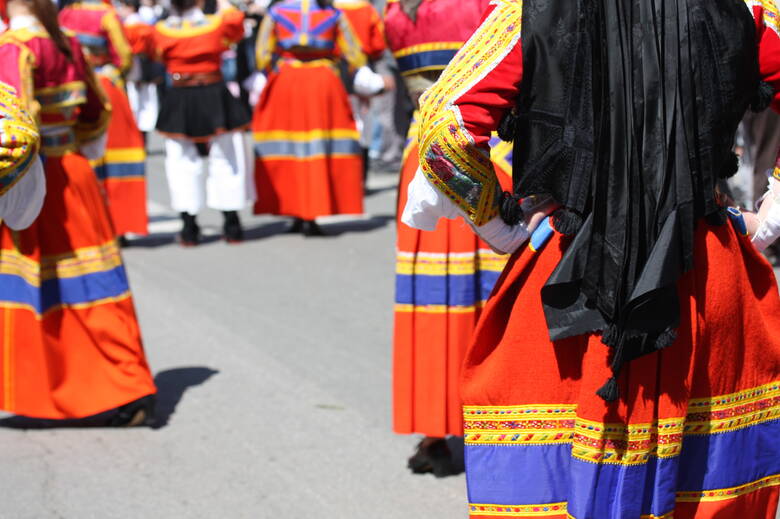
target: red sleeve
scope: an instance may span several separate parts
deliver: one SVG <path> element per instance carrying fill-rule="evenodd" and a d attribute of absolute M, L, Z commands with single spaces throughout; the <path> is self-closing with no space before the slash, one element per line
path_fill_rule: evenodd
<path fill-rule="evenodd" d="M 14 88 L 28 109 L 31 109 L 31 103 L 34 99 L 33 85 L 32 83 L 34 64 L 34 56 L 30 50 L 21 43 L 13 39 L 7 37 L 0 40 L 0 80 Z"/>
<path fill-rule="evenodd" d="M 762 79 L 772 85 L 776 93 L 772 107 L 780 113 L 780 22 L 774 0 L 762 0 L 754 3 L 753 14 L 756 21 L 760 72 Z"/>
<path fill-rule="evenodd" d="M 366 50 L 370 59 L 377 60 L 381 58 L 386 49 L 386 44 L 384 24 L 379 14 L 374 7 L 370 5 L 371 12 L 369 41 L 366 42 Z"/>
<path fill-rule="evenodd" d="M 223 38 L 231 43 L 239 43 L 245 35 L 243 22 L 245 17 L 244 13 L 237 9 L 228 9 L 219 13 L 222 18 L 222 26 L 221 24 Z"/>

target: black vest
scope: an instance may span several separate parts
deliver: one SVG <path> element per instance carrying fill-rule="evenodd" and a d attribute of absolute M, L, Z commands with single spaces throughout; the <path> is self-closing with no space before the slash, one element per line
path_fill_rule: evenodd
<path fill-rule="evenodd" d="M 680 320 L 676 282 L 693 264 L 693 238 L 696 222 L 703 217 L 720 220 L 722 211 L 715 199 L 717 181 L 737 171 L 732 148 L 737 126 L 756 94 L 758 83 L 757 46 L 754 21 L 744 0 L 524 0 L 522 41 L 524 68 L 520 95 L 512 118 L 502 124 L 503 132 L 514 134 L 514 195 L 550 195 L 564 207 L 555 214 L 554 225 L 562 233 L 576 235 L 541 293 L 552 340 L 594 331 L 604 331 L 604 342 L 614 347 L 613 369 L 617 373 L 624 362 L 672 343 Z M 615 391 L 602 391 L 610 399 L 617 397 Z"/>

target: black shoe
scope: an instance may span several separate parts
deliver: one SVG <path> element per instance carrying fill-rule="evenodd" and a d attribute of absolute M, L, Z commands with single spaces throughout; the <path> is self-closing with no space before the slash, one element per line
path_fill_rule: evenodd
<path fill-rule="evenodd" d="M 296 218 L 293 222 L 292 226 L 286 231 L 287 233 L 291 234 L 295 234 L 303 232 L 304 226 L 304 222 L 301 218 Z"/>
<path fill-rule="evenodd" d="M 244 235 L 242 226 L 237 211 L 223 211 L 224 221 L 223 229 L 225 240 L 229 243 L 234 244 L 242 242 L 244 239 Z"/>
<path fill-rule="evenodd" d="M 452 459 L 452 454 L 445 440 L 441 439 L 424 446 L 424 441 L 420 442 L 414 455 L 408 459 L 408 468 L 415 474 L 420 474 L 433 473 L 434 476 L 439 478 L 457 474 Z"/>
<path fill-rule="evenodd" d="M 155 419 L 155 408 L 156 400 L 154 395 L 149 395 L 117 408 L 116 414 L 109 419 L 107 425 L 111 427 L 125 427 L 148 426 L 153 426 Z"/>
<path fill-rule="evenodd" d="M 196 221 L 196 216 L 182 211 L 181 216 L 183 223 L 183 227 L 180 236 L 180 242 L 182 246 L 189 247 L 198 245 L 200 241 L 200 229 Z"/>
<path fill-rule="evenodd" d="M 304 233 L 307 237 L 326 236 L 322 229 L 315 221 L 311 220 L 312 221 L 306 221 L 306 229 Z"/>

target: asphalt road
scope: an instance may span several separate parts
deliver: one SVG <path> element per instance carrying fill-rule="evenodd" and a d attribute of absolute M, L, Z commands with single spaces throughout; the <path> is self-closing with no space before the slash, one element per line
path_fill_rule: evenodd
<path fill-rule="evenodd" d="M 134 242 L 124 253 L 150 361 L 160 390 L 159 428 L 123 430 L 92 428 L 27 429 L 0 428 L 0 519 L 228 518 L 295 519 L 450 519 L 467 517 L 464 476 L 443 479 L 409 475 L 404 464 L 417 439 L 392 435 L 390 420 L 390 383 L 394 250 L 394 211 L 396 174 L 372 173 L 366 217 L 334 220 L 323 226 L 330 237 L 308 238 L 283 233 L 289 223 L 279 218 L 245 216 L 249 241 L 232 247 L 218 239 L 221 217 L 212 211 L 202 215 L 207 244 L 186 250 L 172 242 L 180 224 L 169 208 L 158 141 L 153 141 L 149 169 L 151 236 Z"/>
<path fill-rule="evenodd" d="M 449 519 L 467 516 L 464 476 L 442 480 L 409 474 L 404 465 L 417 440 L 391 434 L 390 383 L 394 250 L 395 174 L 372 174 L 366 217 L 324 224 L 331 237 L 313 238 L 283 234 L 288 224 L 284 219 L 247 216 L 248 242 L 232 247 L 217 238 L 222 216 L 211 211 L 202 218 L 209 243 L 187 250 L 172 242 L 180 223 L 169 209 L 158 141 L 148 165 L 152 235 L 129 246 L 124 253 L 149 358 L 160 390 L 161 426 L 156 430 L 72 429 L 36 430 L 0 429 L 0 519 L 211 518 L 357 518 Z"/>

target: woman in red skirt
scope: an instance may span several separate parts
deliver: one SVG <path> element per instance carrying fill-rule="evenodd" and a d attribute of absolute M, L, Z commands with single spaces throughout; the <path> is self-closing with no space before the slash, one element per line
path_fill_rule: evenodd
<path fill-rule="evenodd" d="M 455 221 L 443 221 L 431 232 L 417 230 L 398 222 L 394 332 L 393 399 L 393 430 L 400 434 L 420 434 L 424 436 L 407 465 L 415 473 L 433 473 L 438 476 L 446 476 L 456 471 L 446 436 L 463 436 L 461 403 L 458 389 L 461 365 L 482 307 L 507 260 L 492 251 L 461 218 Z M 487 0 L 442 0 L 418 2 L 389 2 L 385 18 L 388 41 L 414 101 L 430 86 L 478 25 Z M 418 156 L 417 123 L 412 121 L 399 186 L 399 208 L 405 206 L 407 188 L 419 166 Z M 510 186 L 511 166 L 506 174 L 498 175 Z"/>
<path fill-rule="evenodd" d="M 296 219 L 293 230 L 314 234 L 322 234 L 315 218 L 327 215 L 363 213 L 363 164 L 359 136 L 346 90 L 339 75 L 337 61 L 342 55 L 354 69 L 365 63 L 365 58 L 342 13 L 331 6 L 331 0 L 285 0 L 271 7 L 261 26 L 257 43 L 257 67 L 268 74 L 268 82 L 256 107 L 252 126 L 257 157 L 255 171 L 258 198 L 255 207 L 255 214 L 268 213 L 290 216 Z"/>
<path fill-rule="evenodd" d="M 11 0 L 8 4 L 11 29 L 0 37 L 0 80 L 14 85 L 29 108 L 36 110 L 39 122 L 47 194 L 39 217 L 27 230 L 16 232 L 4 225 L 0 229 L 0 376 L 0 408 L 11 413 L 47 419 L 81 418 L 117 409 L 108 419 L 110 425 L 137 425 L 151 422 L 156 389 L 143 350 L 130 289 L 106 204 L 94 172 L 79 148 L 94 144 L 106 130 L 109 118 L 108 103 L 81 51 L 77 38 L 63 34 L 57 23 L 55 6 L 48 0 Z"/>
<path fill-rule="evenodd" d="M 432 229 L 439 217 L 465 216 L 493 249 L 513 254 L 483 312 L 465 362 L 462 383 L 470 512 L 472 518 L 637 519 L 728 519 L 745 517 L 775 519 L 780 481 L 780 355 L 780 298 L 772 269 L 745 234 L 744 221 L 736 211 L 724 211 L 716 194 L 716 182 L 737 170 L 731 149 L 737 125 L 748 106 L 765 108 L 780 86 L 780 29 L 775 1 L 691 0 L 563 2 L 495 0 L 481 26 L 422 100 L 420 169 L 411 184 L 403 221 L 419 228 Z M 486 152 L 491 129 L 514 141 L 514 192 L 502 194 Z"/>
<path fill-rule="evenodd" d="M 125 89 L 124 76 L 129 71 L 132 64 L 132 51 L 114 7 L 101 0 L 80 0 L 67 3 L 59 15 L 60 25 L 76 33 L 85 51 L 86 58 L 97 74 L 102 87 L 107 94 L 112 110 L 104 154 L 97 156 L 88 156 L 104 186 L 116 234 L 121 237 L 129 233 L 144 235 L 148 233 L 148 220 L 146 204 L 145 149 L 143 137 L 137 126 Z"/>

